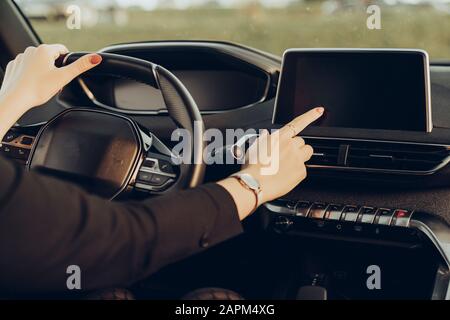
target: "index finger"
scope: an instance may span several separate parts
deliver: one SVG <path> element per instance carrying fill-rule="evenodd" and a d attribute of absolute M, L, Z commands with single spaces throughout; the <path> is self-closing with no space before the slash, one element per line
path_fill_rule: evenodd
<path fill-rule="evenodd" d="M 292 137 L 296 136 L 308 126 L 319 118 L 323 115 L 325 109 L 322 107 L 318 107 L 311 110 L 296 118 L 290 122 L 280 130 L 280 134 L 285 135 L 289 135 Z"/>
<path fill-rule="evenodd" d="M 49 53 L 55 61 L 57 59 L 62 55 L 65 54 L 67 54 L 69 51 L 66 46 L 65 46 L 61 44 L 54 44 L 50 45 L 47 45 L 45 46 Z"/>

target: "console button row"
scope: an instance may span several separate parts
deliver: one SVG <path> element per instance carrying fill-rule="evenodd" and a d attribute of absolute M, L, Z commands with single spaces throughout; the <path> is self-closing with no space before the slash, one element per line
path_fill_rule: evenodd
<path fill-rule="evenodd" d="M 4 137 L 2 141 L 3 142 L 11 142 L 17 138 L 18 136 L 19 138 L 19 133 L 14 132 L 10 131 L 4 136 Z"/>
<path fill-rule="evenodd" d="M 29 147 L 31 148 L 35 138 L 31 136 L 20 134 L 16 132 L 10 131 L 3 137 L 1 143 L 12 145 L 18 147 L 25 147 L 25 148 Z"/>
<path fill-rule="evenodd" d="M 160 191 L 166 189 L 171 183 L 175 181 L 176 177 L 175 171 L 171 163 L 167 160 L 152 156 L 148 155 L 146 159 L 144 160 L 142 165 L 136 178 L 136 184 L 135 184 L 137 188 L 152 191 Z"/>
<path fill-rule="evenodd" d="M 290 200 L 286 200 L 280 199 L 266 206 L 270 210 L 274 211 L 273 208 L 285 208 L 282 210 L 280 209 L 274 210 L 279 213 L 292 214 L 299 216 L 322 220 L 330 220 L 379 225 L 407 227 L 413 211 L 401 209 L 378 208 L 367 206 L 351 205 L 329 204 L 318 202 L 301 201 L 297 202 Z"/>
<path fill-rule="evenodd" d="M 13 131 L 9 131 L 3 138 L 0 144 L 0 153 L 9 158 L 25 161 L 27 161 L 31 150 L 31 147 L 34 141 L 34 137 L 21 134 Z"/>
<path fill-rule="evenodd" d="M 162 173 L 171 174 L 175 174 L 173 167 L 168 161 L 160 159 L 156 159 L 148 158 L 144 161 L 142 166 L 145 168 L 151 169 L 155 169 L 162 172 Z"/>
<path fill-rule="evenodd" d="M 4 144 L 0 146 L 0 152 L 5 156 L 9 158 L 17 159 L 25 161 L 28 160 L 29 155 L 30 153 L 30 149 L 17 147 L 8 145 Z"/>
<path fill-rule="evenodd" d="M 137 180 L 140 182 L 147 183 L 154 186 L 161 186 L 165 184 L 166 182 L 170 180 L 170 177 L 151 173 L 142 171 L 138 175 Z"/>

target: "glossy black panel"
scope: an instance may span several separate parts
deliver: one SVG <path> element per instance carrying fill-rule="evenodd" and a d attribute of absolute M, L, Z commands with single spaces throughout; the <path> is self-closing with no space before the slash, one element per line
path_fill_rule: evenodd
<path fill-rule="evenodd" d="M 141 148 L 135 127 L 132 122 L 122 117 L 107 113 L 83 110 L 70 110 L 57 117 L 48 123 L 39 134 L 31 156 L 30 168 L 49 174 L 68 179 L 77 183 L 90 191 L 101 195 L 110 198 L 120 191 L 129 182 L 129 174 L 134 168 Z"/>

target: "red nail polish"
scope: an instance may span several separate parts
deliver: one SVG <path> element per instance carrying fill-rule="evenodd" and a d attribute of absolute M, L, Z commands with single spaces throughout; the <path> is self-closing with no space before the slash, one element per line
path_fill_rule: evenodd
<path fill-rule="evenodd" d="M 102 57 L 99 55 L 94 55 L 90 57 L 90 60 L 91 64 L 95 65 L 99 64 L 102 60 Z"/>

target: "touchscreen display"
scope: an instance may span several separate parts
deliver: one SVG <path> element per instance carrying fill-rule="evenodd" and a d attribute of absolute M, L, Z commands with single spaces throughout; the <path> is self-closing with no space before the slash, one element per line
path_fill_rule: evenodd
<path fill-rule="evenodd" d="M 289 51 L 285 54 L 274 117 L 274 122 L 278 124 L 285 124 L 297 116 L 317 106 L 323 106 L 326 110 L 324 117 L 313 125 L 317 126 L 392 130 L 431 131 L 430 117 L 428 69 L 428 59 L 426 53 L 419 51 L 311 51 L 300 51 Z"/>

